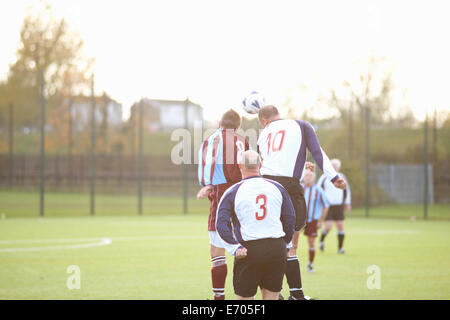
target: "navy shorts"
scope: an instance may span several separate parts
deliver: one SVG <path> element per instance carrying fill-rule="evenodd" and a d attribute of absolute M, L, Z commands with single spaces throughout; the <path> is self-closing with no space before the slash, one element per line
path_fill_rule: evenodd
<path fill-rule="evenodd" d="M 281 238 L 268 238 L 266 239 L 254 240 L 241 243 L 247 250 L 247 256 L 240 259 L 235 259 L 233 273 L 233 283 L 235 294 L 244 297 L 253 297 L 257 292 L 258 286 L 273 292 L 279 292 L 282 288 L 283 277 L 285 272 L 286 256 L 286 242 Z"/>

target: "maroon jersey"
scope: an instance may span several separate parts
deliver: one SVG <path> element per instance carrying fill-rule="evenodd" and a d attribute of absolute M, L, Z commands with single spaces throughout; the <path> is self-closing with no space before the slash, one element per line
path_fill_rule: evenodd
<path fill-rule="evenodd" d="M 217 206 L 224 191 L 229 187 L 242 179 L 238 163 L 238 159 L 243 152 L 249 149 L 248 141 L 243 137 L 231 129 L 224 129 L 220 128 L 207 139 L 203 143 L 199 153 L 198 177 L 200 185 L 203 187 L 209 185 L 213 185 L 213 191 L 209 196 L 211 204 L 208 226 L 208 231 L 215 231 L 215 225 Z"/>

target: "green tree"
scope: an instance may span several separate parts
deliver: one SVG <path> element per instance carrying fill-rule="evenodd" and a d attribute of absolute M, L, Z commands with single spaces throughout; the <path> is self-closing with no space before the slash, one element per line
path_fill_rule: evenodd
<path fill-rule="evenodd" d="M 83 53 L 83 42 L 79 35 L 71 30 L 65 20 L 54 17 L 50 6 L 44 5 L 43 7 L 31 8 L 24 19 L 20 34 L 20 43 L 16 53 L 16 61 L 10 67 L 7 79 L 4 83 L 0 84 L 0 104 L 4 109 L 10 101 L 14 102 L 16 113 L 15 124 L 33 127 L 39 123 L 39 101 L 40 76 L 43 70 L 46 86 L 45 94 L 48 101 L 47 105 L 50 110 L 61 105 L 65 96 L 78 92 L 82 92 L 88 89 L 88 80 L 87 76 L 92 64 L 92 59 L 86 57 Z"/>

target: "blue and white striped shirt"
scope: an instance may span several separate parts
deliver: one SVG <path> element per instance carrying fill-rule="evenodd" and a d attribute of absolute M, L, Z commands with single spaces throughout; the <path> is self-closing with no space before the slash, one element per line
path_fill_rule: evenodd
<path fill-rule="evenodd" d="M 241 174 L 238 165 L 238 160 L 243 151 L 249 150 L 249 145 L 247 141 L 233 129 L 223 129 L 221 128 L 216 131 L 204 141 L 199 151 L 198 179 L 200 186 L 217 185 L 228 183 L 235 183 L 241 180 Z"/>
<path fill-rule="evenodd" d="M 313 186 L 304 186 L 304 191 L 305 189 L 304 195 L 307 207 L 307 223 L 320 219 L 322 214 L 322 210 L 329 207 L 329 204 L 324 192 L 317 184 Z"/>

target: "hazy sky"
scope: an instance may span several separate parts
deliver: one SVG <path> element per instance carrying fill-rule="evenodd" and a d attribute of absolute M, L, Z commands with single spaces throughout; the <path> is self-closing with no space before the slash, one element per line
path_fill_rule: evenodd
<path fill-rule="evenodd" d="M 202 1 L 58 0 L 48 2 L 52 5 L 55 16 L 65 18 L 74 30 L 78 31 L 85 42 L 85 52 L 96 59 L 95 70 L 97 91 L 104 90 L 124 105 L 125 113 L 133 102 L 142 97 L 183 100 L 186 96 L 205 107 L 205 117 L 213 119 L 229 107 L 239 108 L 243 95 L 255 89 L 262 91 L 269 102 L 278 105 L 283 103 L 289 90 L 295 90 L 303 82 L 312 90 L 338 84 L 354 72 L 354 61 L 367 58 L 372 49 L 377 55 L 390 57 L 397 65 L 395 81 L 397 87 L 407 89 L 407 97 L 417 116 L 422 117 L 426 106 L 450 110 L 448 91 L 450 71 L 450 20 L 448 16 L 450 5 L 445 1 L 260 1 L 234 0 L 221 1 L 207 0 Z M 13 62 L 19 39 L 19 30 L 28 6 L 39 0 L 0 1 L 0 77 L 5 78 L 9 63 Z"/>

